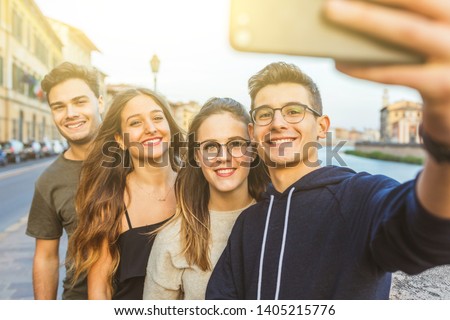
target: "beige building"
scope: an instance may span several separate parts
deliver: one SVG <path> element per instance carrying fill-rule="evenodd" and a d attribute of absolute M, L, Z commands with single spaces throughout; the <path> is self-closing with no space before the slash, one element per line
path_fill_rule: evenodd
<path fill-rule="evenodd" d="M 55 137 L 59 134 L 54 128 L 48 107 L 44 101 L 44 97 L 40 88 L 40 80 L 49 70 L 62 60 L 62 43 L 34 2 L 30 0 L 0 0 L 0 141 L 13 138 L 25 141 L 46 137 Z"/>
<path fill-rule="evenodd" d="M 418 129 L 422 119 L 422 105 L 423 104 L 409 101 L 400 101 L 390 104 L 387 96 L 387 92 L 385 92 L 384 99 L 384 105 L 380 112 L 380 138 L 381 142 L 407 144 L 409 143 L 416 144 L 420 143 L 420 139 Z"/>
<path fill-rule="evenodd" d="M 0 0 L 0 141 L 11 139 L 17 139 L 26 142 L 30 140 L 58 139 L 60 136 L 54 124 L 43 93 L 40 87 L 40 80 L 55 66 L 68 59 L 76 63 L 90 65 L 90 55 L 93 50 L 97 50 L 92 43 L 81 31 L 61 23 L 61 29 L 66 28 L 66 38 L 54 30 L 52 24 L 58 24 L 54 20 L 50 20 L 44 16 L 34 1 L 30 0 Z M 78 47 L 71 45 L 72 42 L 79 43 Z"/>
<path fill-rule="evenodd" d="M 170 103 L 173 111 L 174 117 L 177 122 L 181 127 L 181 128 L 187 132 L 188 128 L 193 117 L 200 111 L 201 107 L 197 102 L 192 101 L 188 102 L 182 102 Z"/>

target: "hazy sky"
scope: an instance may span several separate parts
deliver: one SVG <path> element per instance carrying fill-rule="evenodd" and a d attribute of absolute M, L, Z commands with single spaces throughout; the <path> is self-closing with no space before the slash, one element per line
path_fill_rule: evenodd
<path fill-rule="evenodd" d="M 158 90 L 172 101 L 196 101 L 202 104 L 212 96 L 231 97 L 248 106 L 250 101 L 247 92 L 247 79 L 268 64 L 275 61 L 284 61 L 297 64 L 316 81 L 322 94 L 325 112 L 330 116 L 332 126 L 361 129 L 379 127 L 379 111 L 381 107 L 383 89 L 388 88 L 391 102 L 402 100 L 422 101 L 415 91 L 400 87 L 388 86 L 350 78 L 336 71 L 332 59 L 296 57 L 281 55 L 259 54 L 236 52 L 229 46 L 228 37 L 229 0 L 79 0 L 75 1 L 63 0 L 35 0 L 44 15 L 62 21 L 80 29 L 94 42 L 102 53 L 93 53 L 93 64 L 108 75 L 107 82 L 112 84 L 125 83 L 153 88 L 153 77 L 149 63 L 153 54 L 157 54 L 161 62 L 158 77 Z"/>

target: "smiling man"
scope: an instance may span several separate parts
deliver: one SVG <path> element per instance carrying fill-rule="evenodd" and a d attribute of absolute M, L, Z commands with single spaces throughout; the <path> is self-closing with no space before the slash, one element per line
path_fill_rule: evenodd
<path fill-rule="evenodd" d="M 56 299 L 59 279 L 59 243 L 64 229 L 69 238 L 76 226 L 76 216 L 74 199 L 78 185 L 81 166 L 88 153 L 92 141 L 101 123 L 101 114 L 103 110 L 103 99 L 100 93 L 99 76 L 96 70 L 66 62 L 53 69 L 50 73 L 46 75 L 41 84 L 42 88 L 46 94 L 54 122 L 60 133 L 68 142 L 69 146 L 68 150 L 58 157 L 37 180 L 33 199 L 29 215 L 26 234 L 36 239 L 36 244 L 33 265 L 33 286 L 35 299 Z M 71 275 L 67 274 L 63 284 L 64 290 L 62 299 L 87 299 L 87 290 L 85 278 L 78 281 L 73 287 L 70 281 Z"/>
<path fill-rule="evenodd" d="M 250 135 L 258 145 L 260 155 L 268 165 L 272 184 L 267 190 L 265 199 L 244 211 L 236 221 L 226 247 L 211 276 L 206 295 L 208 299 L 389 299 L 392 271 L 401 270 L 410 274 L 416 274 L 437 265 L 450 263 L 450 219 L 448 194 L 441 193 L 440 189 L 448 190 L 450 171 L 448 155 L 443 161 L 433 153 L 417 179 L 401 184 L 386 176 L 355 172 L 349 168 L 333 166 L 320 167 L 318 160 L 318 138 L 325 138 L 330 122 L 327 116 L 323 115 L 320 94 L 315 82 L 295 65 L 280 62 L 269 65 L 249 79 L 249 88 L 252 104 L 252 122 L 249 126 Z M 433 122 L 428 119 L 424 124 L 433 127 Z"/>

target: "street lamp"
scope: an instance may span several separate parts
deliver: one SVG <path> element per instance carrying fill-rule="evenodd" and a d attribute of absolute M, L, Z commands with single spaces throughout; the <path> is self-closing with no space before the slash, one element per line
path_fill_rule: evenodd
<path fill-rule="evenodd" d="M 157 55 L 155 54 L 154 54 L 151 59 L 150 62 L 151 69 L 153 73 L 154 77 L 154 89 L 155 93 L 156 91 L 157 85 L 156 87 L 157 81 L 157 74 L 159 70 L 160 62 L 160 61 Z"/>

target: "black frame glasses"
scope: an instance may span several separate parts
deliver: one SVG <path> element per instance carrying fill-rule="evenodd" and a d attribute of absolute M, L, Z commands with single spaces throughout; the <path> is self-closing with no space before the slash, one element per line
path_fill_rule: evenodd
<path fill-rule="evenodd" d="M 250 113 L 253 123 L 260 126 L 264 126 L 268 125 L 272 123 L 275 115 L 275 110 L 280 110 L 281 113 L 285 121 L 291 124 L 300 123 L 304 118 L 307 110 L 308 110 L 318 117 L 322 116 L 319 112 L 304 104 L 297 103 L 295 104 L 289 104 L 284 106 L 280 108 L 272 108 L 268 106 L 261 106 L 257 108 L 251 110 Z"/>
<path fill-rule="evenodd" d="M 251 145 L 251 141 L 243 139 L 234 139 L 224 143 L 220 143 L 216 141 L 212 140 L 206 140 L 202 142 L 198 142 L 193 145 L 198 149 L 203 158 L 210 161 L 216 159 L 219 155 L 221 151 L 223 146 L 225 146 L 228 154 L 234 158 L 238 158 L 246 155 L 249 151 L 248 147 Z"/>

